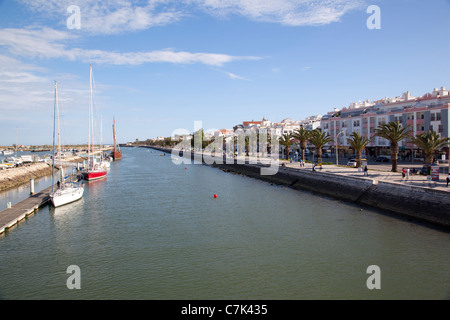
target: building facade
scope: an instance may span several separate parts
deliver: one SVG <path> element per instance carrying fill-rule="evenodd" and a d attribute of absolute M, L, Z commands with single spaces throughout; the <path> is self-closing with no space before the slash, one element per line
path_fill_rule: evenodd
<path fill-rule="evenodd" d="M 443 137 L 449 137 L 449 123 L 450 91 L 442 87 L 434 89 L 431 93 L 427 93 L 420 97 L 412 97 L 408 91 L 400 97 L 384 99 L 372 102 L 366 101 L 362 103 L 352 103 L 349 107 L 334 111 L 322 116 L 321 123 L 322 130 L 330 135 L 333 140 L 328 146 L 332 150 L 337 147 L 350 151 L 350 146 L 347 141 L 353 131 L 372 140 L 366 149 L 366 156 L 374 157 L 383 154 L 389 154 L 389 141 L 375 136 L 375 130 L 380 124 L 396 121 L 403 126 L 409 126 L 411 130 L 411 135 L 415 136 L 432 129 L 437 132 Z M 404 140 L 399 143 L 400 157 L 412 159 L 422 156 L 415 145 Z M 443 150 L 448 160 L 448 147 Z"/>

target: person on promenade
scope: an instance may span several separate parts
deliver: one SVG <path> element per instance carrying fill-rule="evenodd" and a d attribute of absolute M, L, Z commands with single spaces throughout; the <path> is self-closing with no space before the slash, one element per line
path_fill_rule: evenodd
<path fill-rule="evenodd" d="M 447 184 L 447 188 L 448 187 L 450 180 L 450 171 L 446 179 Z"/>
<path fill-rule="evenodd" d="M 410 171 L 410 170 L 408 167 L 406 170 L 406 179 L 409 179 Z"/>
<path fill-rule="evenodd" d="M 402 177 L 405 178 L 406 172 L 405 168 L 403 168 L 402 171 Z"/>
<path fill-rule="evenodd" d="M 367 165 L 365 165 L 364 170 L 364 176 L 368 176 L 368 169 Z"/>

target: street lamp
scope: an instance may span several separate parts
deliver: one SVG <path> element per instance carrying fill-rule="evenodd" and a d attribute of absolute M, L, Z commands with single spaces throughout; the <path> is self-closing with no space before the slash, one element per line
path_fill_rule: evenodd
<path fill-rule="evenodd" d="M 339 132 L 336 136 L 335 143 L 336 141 L 336 165 L 338 165 L 338 139 L 339 135 L 343 133 L 344 132 L 343 130 Z"/>

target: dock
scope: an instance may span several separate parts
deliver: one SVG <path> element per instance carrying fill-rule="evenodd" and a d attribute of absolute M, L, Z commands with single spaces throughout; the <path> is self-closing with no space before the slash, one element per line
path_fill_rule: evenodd
<path fill-rule="evenodd" d="M 51 186 L 37 193 L 31 195 L 26 199 L 0 212 L 0 234 L 17 224 L 19 222 L 23 220 L 28 216 L 35 213 L 38 209 L 47 204 L 48 201 L 50 200 L 49 195 L 51 192 L 52 186 Z"/>

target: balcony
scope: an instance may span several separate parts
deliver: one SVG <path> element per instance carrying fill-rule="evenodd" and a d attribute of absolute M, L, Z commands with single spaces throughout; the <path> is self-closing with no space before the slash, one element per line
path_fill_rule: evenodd
<path fill-rule="evenodd" d="M 424 119 L 417 119 L 416 122 L 416 124 L 420 124 L 423 125 L 424 123 Z"/>
<path fill-rule="evenodd" d="M 406 124 L 409 125 L 414 125 L 414 120 L 412 119 L 410 119 L 406 121 Z"/>

